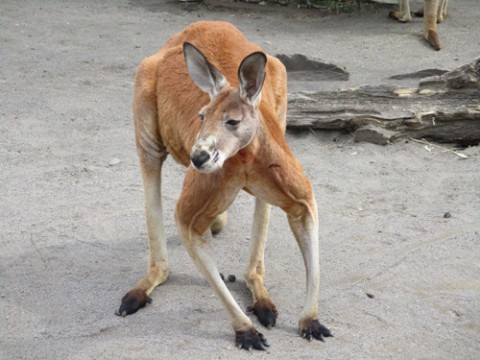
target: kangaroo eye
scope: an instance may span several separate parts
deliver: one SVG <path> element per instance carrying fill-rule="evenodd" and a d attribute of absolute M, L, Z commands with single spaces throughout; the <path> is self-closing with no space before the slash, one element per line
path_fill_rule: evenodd
<path fill-rule="evenodd" d="M 238 120 L 231 119 L 227 121 L 226 120 L 226 124 L 229 126 L 233 127 L 237 127 L 239 125 L 240 121 Z"/>
<path fill-rule="evenodd" d="M 198 114 L 200 120 L 202 121 L 200 122 L 204 122 L 205 118 L 205 114 L 201 113 Z"/>

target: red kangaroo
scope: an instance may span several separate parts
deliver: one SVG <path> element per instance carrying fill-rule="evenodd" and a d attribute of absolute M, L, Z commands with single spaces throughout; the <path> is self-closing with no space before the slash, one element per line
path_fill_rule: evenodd
<path fill-rule="evenodd" d="M 149 250 L 148 272 L 124 297 L 117 313 L 124 316 L 133 313 L 150 301 L 149 295 L 155 287 L 163 283 L 169 274 L 166 241 L 162 216 L 161 181 L 162 165 L 168 154 L 187 168 L 181 194 L 176 205 L 175 218 L 180 236 L 194 263 L 207 280 L 224 307 L 236 334 L 236 344 L 239 348 L 263 350 L 268 345 L 262 334 L 256 330 L 251 320 L 238 305 L 222 280 L 209 249 L 212 232 L 219 232 L 227 221 L 226 211 L 240 191 L 244 190 L 256 198 L 253 224 L 248 263 L 245 273 L 246 283 L 253 295 L 253 304 L 250 308 L 261 323 L 268 328 L 276 324 L 277 311 L 264 285 L 264 252 L 271 204 L 279 207 L 286 212 L 290 226 L 302 253 L 306 269 L 307 288 L 306 299 L 299 321 L 299 332 L 305 338 L 322 340 L 332 333 L 318 321 L 318 296 L 320 280 L 317 207 L 311 184 L 304 174 L 301 165 L 293 155 L 285 139 L 287 101 L 285 68 L 279 60 L 262 52 L 260 47 L 248 41 L 237 28 L 226 22 L 197 22 L 171 37 L 155 55 L 145 58 L 141 63 L 136 74 L 134 104 L 133 108 L 136 142 L 143 181 Z"/>

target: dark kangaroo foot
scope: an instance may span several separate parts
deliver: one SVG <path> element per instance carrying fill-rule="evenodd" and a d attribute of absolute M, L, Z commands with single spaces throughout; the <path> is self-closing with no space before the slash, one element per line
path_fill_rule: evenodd
<path fill-rule="evenodd" d="M 115 313 L 116 315 L 124 317 L 128 315 L 132 314 L 136 312 L 140 309 L 146 306 L 147 303 L 151 303 L 152 299 L 142 290 L 130 290 L 122 299 L 121 304 L 119 308 Z"/>
<path fill-rule="evenodd" d="M 276 318 L 278 317 L 278 313 L 274 304 L 270 301 L 263 299 L 257 301 L 251 306 L 247 310 L 257 316 L 257 318 L 262 325 L 269 329 L 274 326 L 275 326 L 276 322 Z"/>
<path fill-rule="evenodd" d="M 323 342 L 325 337 L 333 337 L 329 329 L 324 326 L 316 319 L 310 319 L 312 320 L 305 321 L 303 325 L 301 326 L 300 331 L 302 337 L 310 341 L 314 339 L 319 340 Z"/>
<path fill-rule="evenodd" d="M 269 346 L 266 340 L 263 335 L 254 328 L 246 331 L 236 332 L 236 346 L 241 349 L 251 350 L 252 348 L 263 351 Z"/>

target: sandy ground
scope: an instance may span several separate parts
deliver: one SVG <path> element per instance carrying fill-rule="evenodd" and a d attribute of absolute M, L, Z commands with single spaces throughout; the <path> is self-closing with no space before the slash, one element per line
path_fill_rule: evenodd
<path fill-rule="evenodd" d="M 349 82 L 290 84 L 291 89 L 342 87 L 390 82 L 388 76 L 431 68 L 452 69 L 480 56 L 480 8 L 476 0 L 451 1 L 449 19 L 438 28 L 445 48 L 435 53 L 421 39 L 421 19 L 403 26 L 385 17 L 389 7 L 374 7 L 360 14 L 318 17 L 288 9 L 279 11 L 251 11 L 213 10 L 157 1 L 25 1 L 1 0 L 0 11 L 0 359 L 252 359 L 476 359 L 480 351 L 480 147 L 464 149 L 465 160 L 446 149 L 410 141 L 384 147 L 353 143 L 350 135 L 316 132 L 288 133 L 288 140 L 314 185 L 319 206 L 322 280 L 320 298 L 321 320 L 336 335 L 325 343 L 304 341 L 295 332 L 305 293 L 304 266 L 282 212 L 274 208 L 267 247 L 267 286 L 280 314 L 275 329 L 262 331 L 271 345 L 268 351 L 252 353 L 235 349 L 230 324 L 208 285 L 196 271 L 178 237 L 173 220 L 174 204 L 180 190 L 183 169 L 169 160 L 165 168 L 164 187 L 166 229 L 171 263 L 171 278 L 152 294 L 153 303 L 141 312 L 123 319 L 113 315 L 124 293 L 144 274 L 147 252 L 141 181 L 135 152 L 131 114 L 134 69 L 142 58 L 156 51 L 170 35 L 197 19 L 229 20 L 271 53 L 303 53 L 345 66 L 352 73 Z M 219 268 L 225 274 L 236 274 L 239 280 L 228 285 L 240 305 L 246 309 L 251 299 L 242 279 L 254 201 L 242 193 L 231 209 L 229 226 L 214 241 Z M 108 165 L 114 158 L 120 163 Z"/>

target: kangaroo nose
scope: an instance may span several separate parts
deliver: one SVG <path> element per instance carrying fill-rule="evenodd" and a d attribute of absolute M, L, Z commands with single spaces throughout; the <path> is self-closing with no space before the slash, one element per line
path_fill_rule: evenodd
<path fill-rule="evenodd" d="M 201 151 L 195 151 L 191 156 L 191 161 L 193 165 L 197 168 L 201 168 L 210 158 L 210 154 L 207 152 L 203 150 L 199 150 Z"/>

